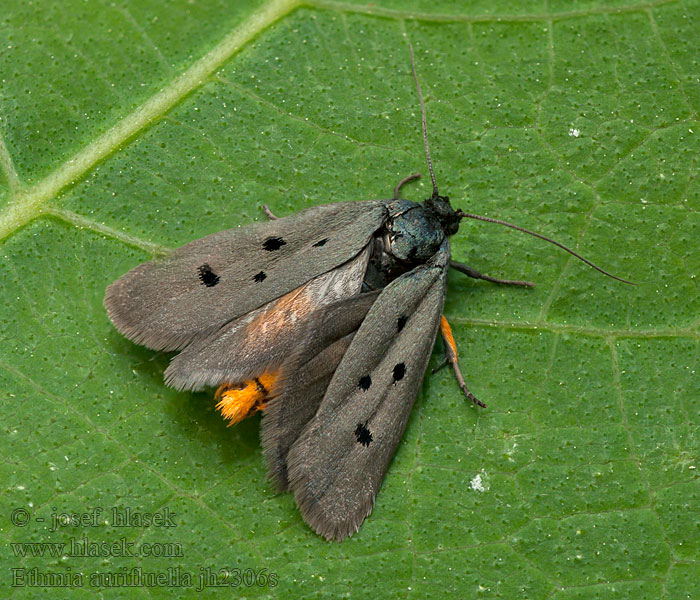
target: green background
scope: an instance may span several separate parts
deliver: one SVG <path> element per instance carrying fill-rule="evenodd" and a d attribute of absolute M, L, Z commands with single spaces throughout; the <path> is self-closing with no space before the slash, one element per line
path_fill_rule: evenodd
<path fill-rule="evenodd" d="M 333 3 L 174 1 L 65 2 L 5 0 L 0 18 L 0 448 L 0 583 L 3 597 L 46 597 L 43 588 L 9 588 L 11 567 L 83 574 L 87 582 L 70 597 L 190 597 L 192 587 L 90 588 L 89 574 L 138 567 L 154 573 L 177 567 L 197 577 L 200 567 L 276 572 L 277 586 L 235 588 L 235 595 L 294 597 L 611 599 L 700 598 L 700 394 L 698 381 L 700 192 L 698 158 L 700 147 L 700 1 L 505 1 Z M 456 207 L 511 221 L 553 236 L 619 276 L 639 282 L 637 288 L 616 283 L 539 240 L 488 224 L 467 221 L 452 241 L 453 257 L 491 275 L 533 280 L 535 290 L 504 288 L 452 274 L 445 311 L 454 328 L 466 380 L 487 409 L 469 406 L 447 369 L 427 377 L 372 514 L 354 537 L 340 544 L 323 541 L 305 526 L 289 494 L 276 495 L 267 480 L 259 442 L 259 416 L 229 429 L 213 408 L 212 393 L 178 393 L 162 385 L 168 357 L 133 345 L 112 329 L 101 303 L 107 284 L 158 252 L 218 230 L 262 219 L 263 202 L 281 215 L 324 202 L 388 197 L 399 177 L 425 169 L 418 104 L 410 73 L 408 41 L 413 43 L 426 101 L 436 176 Z M 87 535 L 93 541 L 173 542 L 182 544 L 182 558 L 65 557 L 17 558 L 12 542 L 64 542 Z M 177 513 L 175 528 L 47 527 L 52 512 L 86 512 L 97 506 Z M 428 180 L 405 187 L 405 197 L 419 201 L 429 194 Z M 14 508 L 28 510 L 32 520 L 22 528 L 9 521 Z"/>

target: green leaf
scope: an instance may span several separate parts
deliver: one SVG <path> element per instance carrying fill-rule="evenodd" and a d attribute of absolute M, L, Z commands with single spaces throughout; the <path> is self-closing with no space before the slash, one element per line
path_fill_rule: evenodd
<path fill-rule="evenodd" d="M 700 597 L 700 386 L 698 382 L 700 190 L 700 63 L 697 57 L 699 0 L 636 3 L 629 0 L 429 2 L 335 3 L 189 1 L 33 2 L 7 0 L 0 23 L 0 337 L 1 477 L 0 514 L 0 585 L 15 597 L 45 597 L 50 577 L 72 577 L 72 597 L 192 597 L 202 572 L 229 570 L 228 587 L 208 589 L 209 596 L 292 597 L 615 599 Z M 494 225 L 466 221 L 452 241 L 453 256 L 485 273 L 535 281 L 535 290 L 505 288 L 452 275 L 445 309 L 461 351 L 462 371 L 486 410 L 468 405 L 447 369 L 427 377 L 372 514 L 353 538 L 339 544 L 322 541 L 302 521 L 290 494 L 277 495 L 266 479 L 256 417 L 229 429 L 213 408 L 212 393 L 179 393 L 165 387 L 161 376 L 169 357 L 130 344 L 113 329 L 101 304 L 106 285 L 143 260 L 214 231 L 261 220 L 263 202 L 282 216 L 319 203 L 387 197 L 400 177 L 425 169 L 418 103 L 411 76 L 407 42 L 412 41 L 427 107 L 432 153 L 440 188 L 462 209 L 505 219 L 554 237 L 615 274 L 639 282 L 635 288 L 608 279 L 552 246 Z M 122 556 L 111 546 L 100 556 L 70 556 L 67 548 L 35 558 L 22 542 L 68 543 L 82 540 L 180 553 L 176 556 Z M 111 507 L 151 513 L 169 510 L 176 526 L 113 527 Z M 53 514 L 86 514 L 86 522 L 51 529 Z M 409 199 L 422 200 L 431 190 L 427 177 L 404 188 Z M 246 585 L 246 576 L 275 573 L 276 585 Z"/>

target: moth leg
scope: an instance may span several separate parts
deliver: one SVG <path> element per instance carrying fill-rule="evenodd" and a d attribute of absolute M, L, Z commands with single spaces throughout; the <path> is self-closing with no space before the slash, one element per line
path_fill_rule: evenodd
<path fill-rule="evenodd" d="M 422 175 L 419 173 L 414 173 L 402 179 L 396 186 L 394 190 L 394 195 L 392 199 L 397 201 L 399 198 L 399 192 L 401 187 L 406 183 L 418 178 Z"/>
<path fill-rule="evenodd" d="M 440 324 L 440 332 L 444 343 L 445 351 L 445 357 L 441 364 L 433 370 L 433 374 L 448 363 L 452 366 L 455 376 L 460 387 L 469 400 L 481 407 L 487 407 L 484 403 L 478 400 L 468 388 L 460 371 L 458 363 L 457 347 L 452 334 L 451 328 L 447 320 L 443 314 Z"/>
<path fill-rule="evenodd" d="M 277 220 L 278 218 L 271 211 L 267 205 L 263 204 L 262 206 L 263 210 L 268 218 L 271 220 Z"/>
<path fill-rule="evenodd" d="M 454 261 L 450 261 L 450 265 L 451 267 L 468 276 L 476 279 L 480 279 L 491 282 L 501 284 L 534 288 L 534 283 L 526 281 L 499 279 L 483 274 L 470 267 L 465 264 Z"/>

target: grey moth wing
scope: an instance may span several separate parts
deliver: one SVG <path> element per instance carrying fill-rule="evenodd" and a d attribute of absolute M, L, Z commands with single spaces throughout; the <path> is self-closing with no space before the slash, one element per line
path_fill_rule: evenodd
<path fill-rule="evenodd" d="M 239 318 L 233 320 L 209 335 L 194 341 L 173 358 L 165 373 L 165 383 L 178 389 L 198 390 L 206 386 L 215 386 L 225 382 L 243 382 L 267 374 L 268 388 L 267 395 L 277 395 L 280 391 L 289 360 L 308 335 L 307 325 L 315 320 L 315 313 L 327 305 L 360 293 L 370 251 L 369 244 L 353 258 L 333 269 L 317 276 L 296 288 Z"/>
<path fill-rule="evenodd" d="M 304 519 L 316 532 L 328 539 L 341 540 L 355 533 L 373 508 L 375 497 L 404 430 L 428 363 L 438 329 L 445 297 L 449 256 L 449 242 L 446 238 L 436 254 L 425 263 L 398 277 L 383 289 L 354 336 L 332 378 L 316 413 L 290 448 L 287 459 L 288 482 Z"/>
<path fill-rule="evenodd" d="M 104 301 L 109 317 L 117 329 L 130 340 L 156 350 L 178 350 L 196 340 L 209 336 L 231 321 L 244 315 L 350 260 L 366 247 L 373 234 L 387 219 L 387 200 L 320 205 L 283 218 L 215 233 L 189 243 L 175 250 L 167 256 L 138 265 L 108 287 Z"/>
<path fill-rule="evenodd" d="M 303 429 L 316 413 L 333 375 L 367 313 L 381 291 L 377 290 L 344 299 L 329 305 L 317 312 L 313 320 L 309 321 L 304 339 L 290 359 L 286 378 L 282 380 L 283 393 L 267 402 L 263 415 L 261 430 L 262 449 L 269 468 L 269 475 L 280 491 L 288 490 L 287 464 L 286 460 L 290 447 L 299 437 Z"/>

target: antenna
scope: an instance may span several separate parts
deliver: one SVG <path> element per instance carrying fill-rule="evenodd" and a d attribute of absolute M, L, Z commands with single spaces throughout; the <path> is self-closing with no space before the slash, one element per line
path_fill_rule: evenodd
<path fill-rule="evenodd" d="M 454 212 L 460 218 L 469 218 L 499 224 L 522 232 L 533 236 L 553 244 L 564 250 L 606 276 L 621 282 L 631 285 L 638 285 L 635 283 L 621 278 L 609 273 L 564 245 L 550 238 L 543 235 L 504 221 L 496 219 L 465 212 L 460 209 Z M 425 106 L 416 71 L 412 44 L 409 44 L 412 71 L 421 107 L 422 121 L 422 127 L 426 156 L 433 188 L 433 192 L 432 199 L 438 199 L 438 188 L 434 174 L 430 153 L 427 133 L 426 112 Z M 394 193 L 394 199 L 398 198 L 398 191 L 402 184 L 419 176 L 416 174 L 408 177 L 401 181 L 397 186 Z"/>
<path fill-rule="evenodd" d="M 519 226 L 500 220 L 468 213 L 458 209 L 456 212 L 460 218 L 469 218 L 501 225 L 520 231 L 551 243 L 564 250 L 596 270 L 609 277 L 618 281 L 631 285 L 637 285 L 636 283 L 626 280 L 611 274 L 599 267 L 566 246 L 550 238 L 538 233 L 531 231 Z"/>
<path fill-rule="evenodd" d="M 433 198 L 438 198 L 438 189 L 435 178 L 429 148 L 427 132 L 426 115 L 425 106 L 418 79 L 416 72 L 412 44 L 409 44 L 412 71 L 421 107 L 422 119 L 422 128 L 425 148 L 428 166 L 433 187 Z"/>

